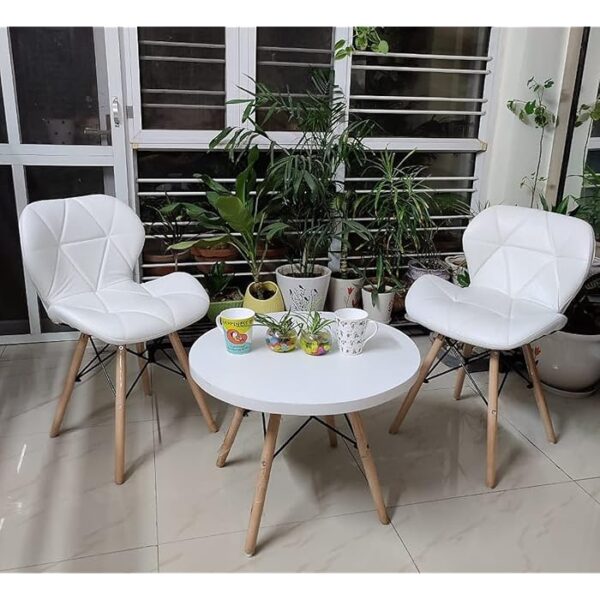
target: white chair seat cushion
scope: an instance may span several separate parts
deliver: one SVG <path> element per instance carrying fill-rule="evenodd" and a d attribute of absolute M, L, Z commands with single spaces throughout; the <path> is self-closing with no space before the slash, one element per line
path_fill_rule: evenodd
<path fill-rule="evenodd" d="M 408 318 L 435 332 L 456 340 L 484 348 L 496 350 L 508 350 L 517 348 L 544 335 L 560 329 L 565 325 L 567 320 L 565 316 L 535 302 L 512 298 L 503 292 L 485 287 L 473 286 L 462 288 L 433 275 L 426 275 L 421 277 L 411 286 L 406 297 L 406 313 Z"/>
<path fill-rule="evenodd" d="M 82 332 L 100 339 L 107 343 L 121 345 L 151 340 L 171 333 L 190 325 L 200 319 L 206 314 L 210 302 L 207 294 L 202 285 L 191 274 L 176 272 L 142 284 L 138 284 L 131 280 L 124 280 L 94 292 L 86 292 L 74 295 L 52 304 L 47 311 L 52 320 L 66 324 Z"/>

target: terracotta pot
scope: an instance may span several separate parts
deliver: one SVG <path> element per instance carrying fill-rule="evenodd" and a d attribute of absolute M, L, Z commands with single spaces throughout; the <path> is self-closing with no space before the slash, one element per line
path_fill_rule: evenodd
<path fill-rule="evenodd" d="M 277 284 L 281 290 L 287 310 L 313 310 L 322 311 L 324 307 L 332 271 L 327 267 L 319 265 L 314 266 L 315 277 L 295 277 L 292 275 L 296 270 L 295 265 L 283 265 L 276 269 Z"/>
<path fill-rule="evenodd" d="M 329 288 L 327 298 L 327 303 L 330 310 L 335 311 L 344 308 L 360 308 L 361 304 L 361 295 L 360 291 L 364 280 L 362 276 L 349 279 L 344 279 L 333 275 L 330 280 Z"/>
<path fill-rule="evenodd" d="M 185 250 L 175 253 L 168 252 L 164 253 L 160 251 L 159 243 L 150 243 L 145 246 L 143 253 L 143 262 L 156 264 L 167 263 L 173 263 L 176 256 L 178 264 L 185 261 L 190 255 L 190 250 Z M 159 266 L 144 267 L 144 275 L 155 277 L 164 276 L 177 270 L 174 265 Z"/>
<path fill-rule="evenodd" d="M 191 252 L 195 260 L 199 263 L 207 263 L 196 265 L 197 270 L 202 273 L 206 274 L 210 272 L 211 266 L 217 262 L 221 262 L 235 260 L 239 258 L 239 254 L 236 248 L 229 245 L 221 247 L 204 248 L 196 246 L 191 247 Z M 229 264 L 225 264 L 224 272 L 233 272 L 235 267 Z"/>
<path fill-rule="evenodd" d="M 263 300 L 256 297 L 252 292 L 253 288 L 256 284 L 254 283 L 249 284 L 244 295 L 243 306 L 252 310 L 258 314 L 263 314 L 275 312 L 282 312 L 284 309 L 284 304 L 281 292 L 277 284 L 271 281 L 262 282 L 262 284 L 265 288 L 274 292 L 274 295 L 267 299 Z"/>

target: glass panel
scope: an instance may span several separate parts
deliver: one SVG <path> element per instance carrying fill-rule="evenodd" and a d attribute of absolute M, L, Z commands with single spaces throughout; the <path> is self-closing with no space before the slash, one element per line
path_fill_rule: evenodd
<path fill-rule="evenodd" d="M 8 143 L 8 138 L 7 134 L 5 112 L 3 98 L 1 84 L 0 86 L 0 143 Z"/>
<path fill-rule="evenodd" d="M 143 27 L 138 29 L 143 129 L 203 130 L 219 130 L 225 126 L 225 28 L 179 27 Z"/>
<path fill-rule="evenodd" d="M 47 199 L 67 198 L 75 196 L 98 193 L 104 193 L 104 182 L 109 170 L 102 167 L 65 167 L 43 166 L 30 166 L 25 168 L 26 182 L 28 193 L 29 202 Z M 71 331 L 69 327 L 53 323 L 49 318 L 42 304 L 38 301 L 39 305 L 42 333 L 50 332 Z"/>
<path fill-rule="evenodd" d="M 424 57 L 399 57 L 370 53 L 366 55 L 356 55 L 352 57 L 351 118 L 369 118 L 376 124 L 375 137 L 477 137 L 480 115 L 459 113 L 480 113 L 485 104 L 471 101 L 482 97 L 485 74 L 398 70 L 392 68 L 413 68 L 486 71 L 488 62 L 480 60 L 449 60 Z M 424 28 L 386 28 L 381 31 L 381 36 L 388 41 L 391 54 L 396 53 L 485 57 L 488 51 L 489 28 L 454 28 L 450 27 Z M 419 114 L 386 113 L 376 112 L 381 110 L 392 111 L 425 111 Z M 365 69 L 360 66 L 385 66 L 387 69 Z M 374 98 L 365 99 L 360 96 L 379 96 Z M 388 101 L 389 96 L 401 97 Z M 460 114 L 447 114 L 448 110 Z"/>
<path fill-rule="evenodd" d="M 331 68 L 332 58 L 332 28 L 324 27 L 263 27 L 257 29 L 257 81 L 267 86 L 272 91 L 304 95 L 311 87 L 311 74 L 322 65 L 326 69 Z M 270 131 L 297 130 L 297 126 L 282 115 L 274 115 L 265 126 Z"/>
<path fill-rule="evenodd" d="M 600 150 L 593 150 L 588 152 L 587 160 L 587 164 L 596 172 L 600 172 Z"/>
<path fill-rule="evenodd" d="M 0 335 L 30 333 L 19 235 L 11 167 L 3 164 L 0 168 L 0 254 L 3 258 L 2 289 L 0 296 Z"/>
<path fill-rule="evenodd" d="M 93 28 L 20 27 L 10 29 L 10 33 L 22 142 L 36 144 L 99 145 L 106 142 L 106 137 L 98 135 L 97 130 L 105 129 L 108 117 L 106 82 L 99 86 L 96 71 L 96 53 L 104 58 L 100 39 L 96 49 Z M 103 99 L 99 103 L 99 90 Z M 93 133 L 85 129 L 97 131 Z"/>

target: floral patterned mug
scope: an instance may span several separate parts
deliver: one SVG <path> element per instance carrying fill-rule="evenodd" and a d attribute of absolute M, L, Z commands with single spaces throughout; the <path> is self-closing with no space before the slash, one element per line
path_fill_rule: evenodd
<path fill-rule="evenodd" d="M 349 308 L 346 308 L 335 311 L 337 327 L 337 334 L 338 346 L 341 353 L 346 355 L 353 356 L 360 355 L 367 341 L 371 339 L 377 332 L 378 326 L 375 321 L 368 319 L 368 313 L 361 309 Z M 367 330 L 370 324 L 373 332 L 367 335 Z"/>

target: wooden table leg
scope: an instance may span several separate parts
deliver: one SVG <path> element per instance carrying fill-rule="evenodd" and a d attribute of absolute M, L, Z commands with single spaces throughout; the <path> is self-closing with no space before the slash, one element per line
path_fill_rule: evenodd
<path fill-rule="evenodd" d="M 438 334 L 433 343 L 428 353 L 422 362 L 416 379 L 409 390 L 396 416 L 389 429 L 389 433 L 396 434 L 398 430 L 416 397 L 436 357 L 444 342 L 445 338 Z"/>
<path fill-rule="evenodd" d="M 142 356 L 138 356 L 138 363 L 140 370 L 143 370 L 141 378 L 142 380 L 143 391 L 146 396 L 150 396 L 152 393 L 150 373 L 150 363 L 148 363 L 146 367 L 147 360 Z M 143 354 L 145 351 L 145 343 L 137 343 L 136 346 L 136 352 L 139 354 Z"/>
<path fill-rule="evenodd" d="M 232 420 L 222 444 L 219 450 L 216 465 L 218 467 L 223 467 L 225 464 L 228 456 L 236 437 L 244 415 L 244 409 L 236 407 Z"/>
<path fill-rule="evenodd" d="M 281 419 L 281 415 L 271 414 L 269 420 L 265 437 L 261 458 L 261 464 L 256 487 L 245 544 L 245 554 L 250 557 L 254 555 L 256 548 L 256 542 L 264 505 L 275 449 L 276 442 Z"/>
<path fill-rule="evenodd" d="M 360 456 L 368 483 L 377 511 L 380 520 L 382 524 L 387 524 L 390 522 L 385 505 L 374 461 L 372 457 L 367 438 L 363 425 L 362 419 L 359 412 L 348 413 L 349 419 L 356 439 Z"/>
<path fill-rule="evenodd" d="M 74 351 L 68 373 L 65 381 L 63 390 L 58 403 L 50 430 L 50 437 L 55 437 L 59 435 L 64 416 L 74 388 L 75 380 L 79 371 L 87 343 L 89 339 L 88 335 L 81 333 L 76 347 Z"/>
<path fill-rule="evenodd" d="M 454 396 L 455 400 L 460 400 L 466 374 L 466 366 L 461 366 L 463 367 L 459 368 L 457 373 L 454 391 Z M 463 346 L 463 357 L 466 361 L 471 355 L 473 350 L 473 346 L 465 343 Z"/>
<path fill-rule="evenodd" d="M 329 441 L 331 447 L 337 447 L 337 434 L 329 428 L 326 430 L 328 431 Z M 335 427 L 335 418 L 332 414 L 324 417 L 324 421 L 331 427 Z"/>
<path fill-rule="evenodd" d="M 486 483 L 488 487 L 493 488 L 496 484 L 496 446 L 497 430 L 498 408 L 498 390 L 499 368 L 499 351 L 493 351 L 490 353 L 489 368 L 488 407 L 487 420 L 487 454 Z"/>
<path fill-rule="evenodd" d="M 120 484 L 124 483 L 125 465 L 125 444 L 126 412 L 125 406 L 126 400 L 127 386 L 126 363 L 127 358 L 125 346 L 119 346 L 117 350 L 116 373 L 115 423 L 115 483 Z"/>

